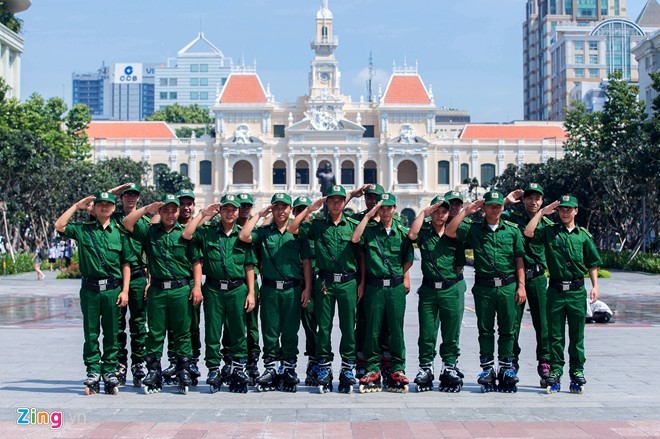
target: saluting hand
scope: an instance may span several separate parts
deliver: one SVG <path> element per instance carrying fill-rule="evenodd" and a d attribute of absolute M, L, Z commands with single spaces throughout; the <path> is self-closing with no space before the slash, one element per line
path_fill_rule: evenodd
<path fill-rule="evenodd" d="M 425 216 L 429 216 L 434 212 L 438 210 L 442 204 L 443 203 L 437 203 L 427 207 L 423 210 Z"/>
<path fill-rule="evenodd" d="M 274 206 L 272 205 L 267 205 L 259 211 L 258 216 L 261 218 L 263 218 L 267 216 L 271 213 Z"/>
<path fill-rule="evenodd" d="M 465 210 L 465 215 L 468 216 L 473 214 L 480 210 L 483 206 L 485 202 L 485 199 L 481 199 L 467 205 L 464 210 Z"/>
<path fill-rule="evenodd" d="M 365 216 L 371 219 L 372 218 L 378 213 L 378 211 L 382 205 L 382 200 L 381 200 L 368 212 L 367 212 Z"/>
<path fill-rule="evenodd" d="M 77 210 L 90 210 L 93 206 L 94 200 L 97 198 L 94 196 L 89 196 L 82 199 L 75 204 Z"/>
<path fill-rule="evenodd" d="M 516 189 L 508 194 L 505 199 L 505 204 L 516 204 L 521 202 L 520 198 L 524 195 L 524 190 L 520 189 Z"/>
<path fill-rule="evenodd" d="M 211 218 L 218 214 L 222 205 L 221 203 L 212 203 L 204 208 L 202 211 L 203 216 L 207 217 L 211 217 Z"/>
<path fill-rule="evenodd" d="M 145 210 L 148 214 L 153 215 L 157 214 L 159 210 L 163 205 L 163 203 L 161 202 L 154 202 L 144 207 Z"/>
<path fill-rule="evenodd" d="M 557 210 L 557 208 L 561 202 L 558 200 L 541 209 L 540 212 L 544 215 L 549 215 L 555 213 Z"/>
<path fill-rule="evenodd" d="M 131 187 L 131 183 L 126 183 L 121 185 L 120 185 L 108 190 L 108 192 L 114 195 L 121 195 L 127 189 Z"/>
<path fill-rule="evenodd" d="M 314 201 L 308 208 L 310 212 L 313 212 L 319 210 L 323 205 L 327 199 L 327 197 L 323 197 Z"/>
<path fill-rule="evenodd" d="M 366 190 L 373 188 L 375 186 L 372 184 L 366 184 L 359 188 L 357 188 L 350 192 L 351 198 L 359 198 L 363 196 Z"/>

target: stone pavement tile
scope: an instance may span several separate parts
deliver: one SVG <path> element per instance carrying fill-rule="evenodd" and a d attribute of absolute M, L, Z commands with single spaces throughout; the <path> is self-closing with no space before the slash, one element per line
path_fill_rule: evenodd
<path fill-rule="evenodd" d="M 360 439 L 383 438 L 383 434 L 381 424 L 377 422 L 353 422 L 352 427 L 353 439 Z"/>
<path fill-rule="evenodd" d="M 305 423 L 297 422 L 293 437 L 295 439 L 319 438 L 323 437 L 324 425 L 323 423 Z"/>
<path fill-rule="evenodd" d="M 295 430 L 296 430 L 297 424 L 292 422 L 272 422 L 264 424 L 264 432 L 266 438 L 286 438 L 288 439 L 293 438 Z"/>
<path fill-rule="evenodd" d="M 573 423 L 588 435 L 588 437 L 603 438 L 620 438 L 621 436 L 612 429 L 616 428 L 624 428 L 630 425 L 624 422 L 602 421 L 578 421 Z M 558 427 L 553 424 L 553 428 L 557 429 Z"/>
<path fill-rule="evenodd" d="M 440 433 L 437 428 L 435 423 L 431 422 L 410 422 L 408 423 L 410 430 L 415 438 L 441 437 Z"/>
<path fill-rule="evenodd" d="M 347 438 L 352 437 L 351 424 L 350 422 L 327 422 L 323 424 L 323 439 L 343 439 Z"/>
<path fill-rule="evenodd" d="M 630 438 L 637 437 L 651 437 L 650 435 L 634 427 L 627 428 L 612 428 L 612 431 L 618 434 L 622 437 Z"/>
<path fill-rule="evenodd" d="M 216 422 L 208 425 L 208 430 L 205 438 L 214 439 L 228 439 L 233 438 L 238 429 L 239 424 L 234 422 L 235 423 L 221 422 Z"/>
<path fill-rule="evenodd" d="M 118 433 L 118 437 L 123 438 L 143 437 L 145 435 L 155 426 L 155 423 L 143 422 L 131 422 Z"/>
<path fill-rule="evenodd" d="M 442 437 L 449 438 L 456 438 L 473 437 L 473 434 L 467 429 L 466 425 L 462 422 L 436 422 L 435 425 L 438 433 L 442 435 Z"/>
<path fill-rule="evenodd" d="M 414 437 L 406 420 L 401 422 L 381 422 L 381 428 L 384 438 L 390 439 L 394 439 L 401 438 L 401 439 L 412 438 Z"/>
<path fill-rule="evenodd" d="M 249 422 L 245 422 L 238 425 L 238 430 L 234 433 L 234 438 L 240 439 L 261 438 L 265 438 L 264 423 Z"/>
<path fill-rule="evenodd" d="M 493 437 L 496 435 L 496 431 L 494 427 L 490 423 L 486 422 L 464 422 L 465 427 L 473 436 L 478 437 Z"/>
<path fill-rule="evenodd" d="M 204 438 L 208 430 L 196 429 L 192 429 L 186 428 L 178 431 L 173 437 L 179 439 L 191 439 Z"/>
<path fill-rule="evenodd" d="M 630 421 L 629 424 L 650 435 L 656 437 L 660 437 L 660 421 L 653 420 L 651 421 Z M 657 412 L 660 413 L 660 411 Z"/>

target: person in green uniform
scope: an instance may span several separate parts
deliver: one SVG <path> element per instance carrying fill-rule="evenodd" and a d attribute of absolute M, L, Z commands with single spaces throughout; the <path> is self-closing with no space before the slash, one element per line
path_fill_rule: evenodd
<path fill-rule="evenodd" d="M 263 279 L 260 293 L 261 301 L 261 321 L 263 341 L 264 372 L 257 380 L 257 390 L 272 390 L 278 386 L 281 390 L 295 392 L 299 381 L 295 369 L 297 364 L 298 346 L 298 330 L 300 326 L 300 303 L 306 308 L 310 299 L 312 282 L 311 275 L 311 267 L 303 271 L 304 262 L 301 261 L 301 241 L 286 230 L 292 209 L 292 201 L 290 195 L 283 193 L 275 193 L 271 199 L 271 205 L 265 207 L 255 216 L 248 221 L 239 234 L 239 240 L 252 244 L 261 262 Z M 256 223 L 272 211 L 273 222 L 255 230 Z M 278 374 L 275 367 L 278 360 L 282 360 L 282 373 Z"/>
<path fill-rule="evenodd" d="M 84 382 L 87 394 L 98 393 L 101 376 L 104 382 L 104 388 L 107 393 L 117 393 L 119 382 L 116 373 L 119 346 L 117 340 L 119 307 L 127 306 L 130 277 L 130 265 L 134 256 L 129 252 L 126 237 L 111 219 L 116 203 L 115 195 L 107 192 L 102 192 L 94 196 L 86 197 L 74 204 L 61 215 L 55 223 L 55 229 L 65 238 L 74 239 L 78 242 L 80 266 L 82 281 L 80 292 L 80 303 L 83 316 L 83 328 L 84 334 L 83 357 L 87 372 L 87 378 Z M 83 223 L 68 223 L 77 210 L 92 210 L 97 219 Z M 103 334 L 103 352 L 99 349 L 98 339 Z"/>
<path fill-rule="evenodd" d="M 305 385 L 315 385 L 316 379 L 318 372 L 318 361 L 316 357 L 317 343 L 317 331 L 318 327 L 316 313 L 315 314 L 314 286 L 318 272 L 315 262 L 315 254 L 314 243 L 309 241 L 307 236 L 310 225 L 311 214 L 309 213 L 302 218 L 303 223 L 295 225 L 295 229 L 292 227 L 293 221 L 289 224 L 287 230 L 301 239 L 302 251 L 308 250 L 309 262 L 312 269 L 312 294 L 308 306 L 301 310 L 301 322 L 305 335 L 305 350 L 304 354 L 308 359 L 306 370 L 306 374 Z M 311 200 L 305 196 L 299 196 L 293 202 L 293 207 L 292 212 L 295 219 L 311 204 Z"/>
<path fill-rule="evenodd" d="M 134 255 L 133 261 L 130 266 L 130 283 L 128 295 L 128 306 L 120 309 L 118 339 L 119 346 L 118 363 L 118 377 L 121 383 L 125 383 L 128 364 L 128 357 L 126 328 L 127 312 L 130 311 L 130 317 L 128 323 L 131 341 L 131 370 L 134 386 L 141 387 L 141 380 L 145 377 L 144 362 L 145 345 L 147 336 L 146 317 L 146 290 L 147 282 L 146 263 L 143 257 L 142 243 L 129 237 L 127 241 L 129 251 Z M 122 212 L 115 211 L 112 218 L 121 230 L 125 231 L 122 222 L 123 218 L 135 210 L 140 198 L 140 186 L 135 183 L 128 183 L 119 187 L 117 191 L 121 194 Z M 148 223 L 148 219 L 141 217 L 140 222 Z"/>
<path fill-rule="evenodd" d="M 444 199 L 448 202 L 450 206 L 446 223 L 447 226 L 463 207 L 464 203 L 464 198 L 461 192 L 457 191 L 449 191 L 444 194 Z M 460 308 L 459 313 L 462 322 L 464 314 L 465 294 L 467 291 L 467 285 L 465 280 L 463 270 L 457 275 L 457 287 L 459 294 L 459 304 Z M 464 218 L 463 222 L 470 222 L 469 218 Z M 457 337 L 460 338 L 460 326 Z"/>
<path fill-rule="evenodd" d="M 459 345 L 459 338 L 463 307 L 461 295 L 457 285 L 465 262 L 465 249 L 458 240 L 446 236 L 445 228 L 449 214 L 450 204 L 442 197 L 434 197 L 430 206 L 421 211 L 411 226 L 408 236 L 411 241 L 417 243 L 421 253 L 423 280 L 418 292 L 419 297 L 418 308 L 419 334 L 418 343 L 420 368 L 415 380 L 418 391 L 432 390 L 434 377 L 433 362 L 436 355 L 436 347 L 439 325 L 441 329 L 442 337 L 440 351 L 443 367 L 440 377 L 440 391 L 459 392 L 462 386 L 462 373 L 455 367 L 460 354 Z M 431 216 L 431 222 L 424 223 L 427 216 Z"/>
<path fill-rule="evenodd" d="M 582 393 L 586 380 L 584 374 L 585 355 L 584 348 L 584 331 L 586 316 L 586 289 L 584 285 L 584 276 L 588 273 L 592 286 L 589 296 L 590 302 L 594 304 L 598 297 L 598 276 L 597 271 L 602 262 L 591 235 L 587 230 L 576 225 L 575 218 L 578 212 L 578 199 L 571 195 L 563 195 L 559 200 L 539 210 L 526 227 L 525 236 L 532 239 L 532 244 L 541 246 L 544 251 L 550 278 L 547 294 L 546 310 L 550 351 L 550 375 L 547 381 L 547 389 L 550 394 L 559 391 L 564 366 L 565 328 L 567 321 L 569 337 L 569 359 L 570 391 L 574 393 Z M 560 223 L 537 228 L 544 216 L 555 212 L 558 207 Z"/>
<path fill-rule="evenodd" d="M 474 249 L 475 282 L 472 292 L 474 297 L 479 337 L 481 371 L 477 382 L 482 385 L 482 391 L 489 392 L 497 389 L 504 392 L 515 392 L 518 378 L 513 365 L 514 324 L 517 313 L 517 305 L 523 304 L 526 299 L 524 269 L 524 239 L 516 224 L 501 219 L 505 197 L 500 191 L 492 190 L 484 195 L 484 199 L 473 202 L 460 211 L 448 225 L 445 232 L 448 237 L 457 239 Z M 494 371 L 495 316 L 498 324 L 498 356 L 499 370 L 497 376 Z M 462 223 L 464 218 L 475 213 L 481 209 L 485 212 L 483 222 Z"/>
<path fill-rule="evenodd" d="M 550 371 L 549 358 L 548 332 L 546 314 L 546 300 L 547 280 L 545 276 L 545 260 L 543 252 L 535 252 L 530 248 L 531 240 L 525 240 L 525 254 L 524 258 L 526 282 L 525 286 L 529 308 L 536 337 L 536 350 L 537 372 L 541 380 L 541 387 L 545 388 L 547 379 Z M 522 190 L 516 190 L 509 194 L 505 200 L 505 204 L 509 203 L 518 203 L 521 196 L 524 212 L 512 211 L 504 212 L 502 218 L 517 224 L 523 234 L 526 226 L 543 205 L 543 188 L 539 183 L 531 182 Z M 522 319 L 525 308 L 525 303 L 518 306 L 514 330 L 515 336 L 513 353 L 514 357 L 514 368 L 519 371 L 519 358 L 521 351 L 519 341 Z M 537 228 L 542 228 L 553 223 L 547 217 L 543 217 Z"/>
<path fill-rule="evenodd" d="M 354 372 L 356 352 L 355 347 L 355 319 L 357 299 L 357 285 L 359 261 L 358 247 L 350 239 L 359 222 L 343 215 L 346 198 L 346 192 L 343 186 L 335 185 L 328 188 L 324 197 L 317 200 L 296 216 L 289 226 L 289 231 L 294 233 L 300 224 L 300 237 L 309 243 L 304 248 L 308 250 L 303 257 L 308 260 L 314 256 L 310 249 L 316 249 L 314 260 L 318 269 L 318 277 L 314 290 L 318 328 L 316 355 L 319 362 L 318 386 L 322 393 L 332 390 L 332 366 L 333 354 L 331 344 L 331 338 L 335 308 L 338 312 L 340 329 L 342 334 L 339 350 L 342 361 L 339 383 L 339 392 L 351 393 L 355 382 Z M 328 213 L 326 217 L 312 219 L 303 235 L 302 229 L 302 220 L 325 205 Z"/>
<path fill-rule="evenodd" d="M 246 393 L 249 378 L 245 371 L 247 360 L 246 328 L 244 314 L 252 311 L 255 303 L 254 292 L 254 259 L 251 245 L 239 240 L 238 236 L 241 229 L 236 222 L 240 205 L 238 196 L 228 194 L 222 197 L 221 202 L 209 205 L 187 224 L 182 235 L 184 239 L 193 241 L 199 249 L 203 260 L 203 272 L 206 276 L 206 280 L 202 288 L 205 322 L 205 361 L 209 372 L 206 382 L 211 385 L 211 392 L 219 390 L 222 380 L 219 368 L 221 363 L 220 348 L 221 335 L 224 331 L 223 346 L 227 356 L 231 359 L 229 375 L 231 392 Z M 220 224 L 200 226 L 220 213 Z"/>
<path fill-rule="evenodd" d="M 190 331 L 194 305 L 198 305 L 203 300 L 201 291 L 202 269 L 199 253 L 193 244 L 182 237 L 183 225 L 178 222 L 180 211 L 179 198 L 172 194 L 166 194 L 161 202 L 153 203 L 136 210 L 124 218 L 123 225 L 134 238 L 141 242 L 146 253 L 151 280 L 148 292 L 147 311 L 148 333 L 145 357 L 149 374 L 143 381 L 146 393 L 160 390 L 162 377 L 160 360 L 162 356 L 163 342 L 167 331 L 171 332 L 177 361 L 176 368 L 179 391 L 185 394 L 193 382 L 190 371 L 190 365 L 192 350 Z M 154 215 L 158 213 L 161 221 L 157 224 L 145 224 L 138 220 L 146 214 Z"/>
<path fill-rule="evenodd" d="M 358 298 L 363 296 L 366 324 L 364 350 L 366 359 L 366 375 L 360 379 L 360 392 L 380 390 L 380 361 L 381 357 L 380 346 L 381 324 L 386 320 L 390 333 L 389 347 L 391 356 L 391 370 L 384 380 L 385 387 L 392 391 L 407 392 L 409 380 L 405 375 L 405 345 L 403 333 L 403 325 L 406 303 L 406 289 L 404 285 L 404 275 L 412 265 L 414 258 L 413 246 L 408 237 L 409 230 L 399 223 L 392 220 L 396 207 L 396 197 L 390 193 L 383 193 L 377 205 L 366 214 L 351 236 L 351 242 L 361 244 L 361 270 L 365 276 L 361 278 L 358 288 Z M 378 213 L 380 220 L 376 225 L 368 226 L 370 220 Z"/>

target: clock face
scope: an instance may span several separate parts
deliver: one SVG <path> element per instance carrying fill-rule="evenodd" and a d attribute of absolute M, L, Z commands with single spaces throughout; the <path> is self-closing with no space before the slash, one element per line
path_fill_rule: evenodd
<path fill-rule="evenodd" d="M 320 74 L 320 81 L 324 83 L 327 83 L 330 79 L 330 74 L 326 72 L 324 72 Z"/>

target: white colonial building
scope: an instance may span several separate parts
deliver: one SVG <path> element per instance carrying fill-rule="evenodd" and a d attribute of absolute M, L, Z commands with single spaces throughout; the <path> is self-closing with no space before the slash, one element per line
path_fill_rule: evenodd
<path fill-rule="evenodd" d="M 291 106 L 277 102 L 254 68 L 234 67 L 213 108 L 216 133 L 215 138 L 178 139 L 164 123 L 139 123 L 93 122 L 88 130 L 96 161 L 111 157 L 130 157 L 187 174 L 195 185 L 195 192 L 201 205 L 217 200 L 225 193 L 251 192 L 258 207 L 266 204 L 275 191 L 287 191 L 293 196 L 320 196 L 316 171 L 329 163 L 339 183 L 349 190 L 367 183 L 378 183 L 398 196 L 398 210 L 407 216 L 414 215 L 436 195 L 453 189 L 466 190 L 465 179 L 475 177 L 481 182 L 488 182 L 503 172 L 509 164 L 537 163 L 562 156 L 565 133 L 560 122 L 520 122 L 509 124 L 469 124 L 462 126 L 436 124 L 437 109 L 431 87 L 425 85 L 416 67 L 406 66 L 394 68 L 387 86 L 379 91 L 372 101 L 356 100 L 341 93 L 341 72 L 335 54 L 339 39 L 333 34 L 333 16 L 324 0 L 316 18 L 316 34 L 310 43 L 314 53 L 309 76 L 309 92 Z M 361 208 L 363 202 L 360 198 L 351 208 Z"/>

